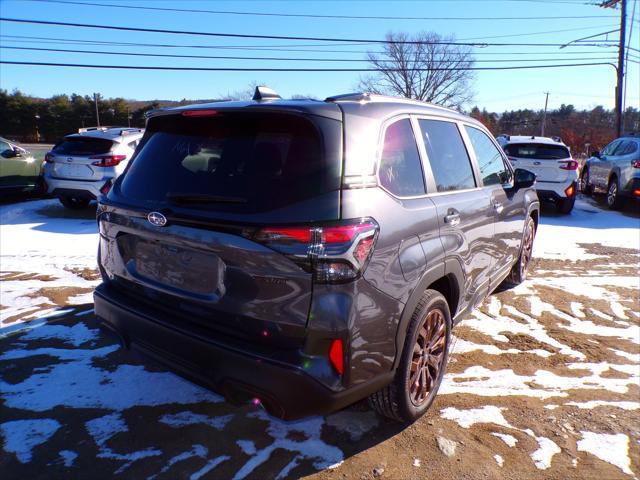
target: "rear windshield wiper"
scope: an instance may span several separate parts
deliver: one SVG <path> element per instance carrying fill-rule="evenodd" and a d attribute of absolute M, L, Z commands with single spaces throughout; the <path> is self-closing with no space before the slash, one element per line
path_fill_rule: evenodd
<path fill-rule="evenodd" d="M 247 203 L 247 199 L 240 197 L 225 196 L 206 194 L 200 194 L 178 193 L 171 192 L 166 195 L 167 200 L 177 203 L 199 203 L 203 204 L 214 203 L 224 203 L 243 204 Z"/>

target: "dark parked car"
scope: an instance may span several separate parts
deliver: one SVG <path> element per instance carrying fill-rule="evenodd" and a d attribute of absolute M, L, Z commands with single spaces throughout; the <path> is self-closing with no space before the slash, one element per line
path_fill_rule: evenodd
<path fill-rule="evenodd" d="M 621 209 L 626 198 L 640 198 L 640 134 L 622 136 L 613 141 L 600 152 L 594 152 L 583 167 L 580 182 L 581 191 L 586 194 L 590 194 L 595 190 L 605 191 L 608 206 L 612 209 Z"/>
<path fill-rule="evenodd" d="M 517 284 L 526 278 L 540 208 L 531 172 L 513 168 L 497 143 L 479 122 L 448 109 L 419 102 L 365 94 L 350 94 L 319 101 L 284 101 L 271 91 L 259 88 L 253 101 L 206 104 L 156 111 L 148 120 L 146 132 L 130 164 L 98 206 L 100 236 L 99 263 L 104 282 L 95 291 L 95 311 L 103 326 L 115 332 L 125 345 L 136 348 L 234 400 L 260 402 L 272 415 L 289 418 L 334 411 L 366 397 L 378 412 L 400 421 L 412 421 L 424 413 L 433 401 L 444 374 L 453 326 L 506 279 Z"/>
<path fill-rule="evenodd" d="M 25 149 L 15 143 L 0 137 L 0 196 L 24 192 L 35 192 L 42 189 L 42 161 L 35 158 Z"/>

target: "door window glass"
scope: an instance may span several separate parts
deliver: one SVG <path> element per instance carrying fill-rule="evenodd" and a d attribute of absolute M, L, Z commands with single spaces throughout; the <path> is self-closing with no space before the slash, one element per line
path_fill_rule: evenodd
<path fill-rule="evenodd" d="M 613 155 L 618 146 L 620 146 L 622 142 L 619 138 L 618 140 L 615 140 L 608 145 L 602 150 L 601 155 Z"/>
<path fill-rule="evenodd" d="M 420 119 L 419 123 L 429 161 L 435 180 L 438 192 L 443 192 L 468 189 L 476 187 L 474 176 L 469 157 L 456 124 L 444 121 Z"/>
<path fill-rule="evenodd" d="M 475 152 L 481 177 L 482 177 L 484 186 L 502 184 L 508 182 L 511 176 L 510 170 L 507 167 L 499 150 L 484 132 L 474 127 L 466 126 L 465 127 L 471 141 L 472 146 Z"/>
<path fill-rule="evenodd" d="M 381 185 L 390 192 L 398 196 L 404 197 L 424 195 L 426 192 L 421 162 L 410 120 L 406 118 L 389 125 L 385 131 L 384 144 L 380 164 L 379 174 Z"/>

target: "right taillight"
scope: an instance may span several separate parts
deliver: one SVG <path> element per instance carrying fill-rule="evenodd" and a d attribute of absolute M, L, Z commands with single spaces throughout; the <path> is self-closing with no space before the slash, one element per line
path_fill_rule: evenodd
<path fill-rule="evenodd" d="M 577 170 L 579 165 L 577 161 L 573 160 L 569 160 L 567 161 L 561 162 L 559 166 L 560 169 L 569 170 Z"/>
<path fill-rule="evenodd" d="M 371 218 L 344 222 L 338 225 L 265 227 L 259 230 L 253 235 L 252 239 L 286 255 L 306 270 L 313 273 L 314 281 L 321 283 L 344 283 L 359 277 L 371 255 L 379 227 Z"/>
<path fill-rule="evenodd" d="M 634 160 L 632 163 L 632 167 L 635 168 L 639 168 L 640 170 L 640 160 Z"/>

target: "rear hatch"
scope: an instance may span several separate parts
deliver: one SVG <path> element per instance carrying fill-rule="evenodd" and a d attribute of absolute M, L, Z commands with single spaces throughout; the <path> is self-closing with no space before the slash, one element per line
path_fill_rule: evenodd
<path fill-rule="evenodd" d="M 140 146 L 125 172 L 100 206 L 101 265 L 115 287 L 135 300 L 163 310 L 181 328 L 214 330 L 230 336 L 253 339 L 257 337 L 300 338 L 304 335 L 312 293 L 312 275 L 306 263 L 305 253 L 298 250 L 295 235 L 286 225 L 336 221 L 340 214 L 339 196 L 342 143 L 340 121 L 315 115 L 246 108 L 239 110 L 193 111 L 151 118 Z M 272 241 L 278 241 L 278 248 L 273 248 Z"/>
<path fill-rule="evenodd" d="M 576 169 L 566 167 L 575 164 L 577 168 L 577 163 L 573 162 L 568 165 L 571 158 L 569 150 L 566 146 L 540 143 L 513 143 L 505 146 L 504 149 L 514 167 L 529 170 L 535 173 L 538 181 L 560 183 L 568 181 L 571 177 L 570 171 Z"/>
<path fill-rule="evenodd" d="M 90 181 L 98 181 L 103 178 L 105 162 L 114 146 L 114 142 L 108 139 L 79 135 L 68 136 L 54 147 L 48 156 L 49 161 L 53 163 L 52 175 L 57 178 Z"/>

